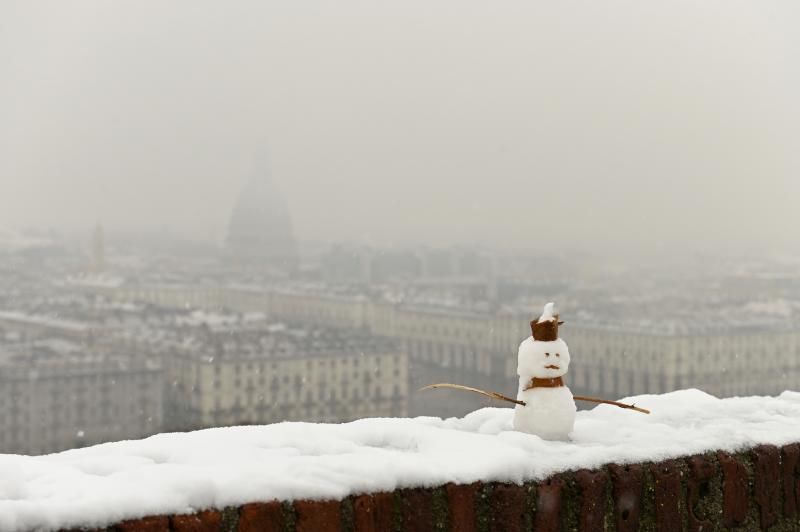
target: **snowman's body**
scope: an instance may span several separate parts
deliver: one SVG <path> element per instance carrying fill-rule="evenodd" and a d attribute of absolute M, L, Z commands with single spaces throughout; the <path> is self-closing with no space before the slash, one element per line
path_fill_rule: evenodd
<path fill-rule="evenodd" d="M 567 440 L 573 429 L 576 412 L 576 406 L 571 391 L 562 383 L 561 377 L 567 373 L 570 357 L 566 343 L 558 337 L 548 341 L 535 340 L 531 335 L 520 344 L 518 356 L 518 373 L 520 381 L 517 399 L 523 401 L 525 405 L 517 405 L 515 409 L 513 425 L 516 430 L 536 435 L 549 440 Z M 555 330 L 557 335 L 557 316 L 552 317 L 552 304 L 549 304 L 538 323 L 542 323 L 549 320 L 556 320 Z"/>
<path fill-rule="evenodd" d="M 515 430 L 532 434 L 548 440 L 567 440 L 574 426 L 576 407 L 571 391 L 565 386 L 550 388 L 534 388 L 519 392 L 517 398 L 525 402 L 526 406 L 516 405 L 513 423 Z"/>

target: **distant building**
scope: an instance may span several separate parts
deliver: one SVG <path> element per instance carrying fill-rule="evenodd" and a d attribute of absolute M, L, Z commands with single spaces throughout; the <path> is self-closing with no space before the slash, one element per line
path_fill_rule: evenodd
<path fill-rule="evenodd" d="M 287 328 L 279 324 L 256 324 L 251 327 L 228 323 L 223 326 L 172 327 L 140 337 L 138 349 L 162 356 L 166 372 L 165 422 L 167 430 L 184 430 L 227 425 L 280 422 L 286 420 L 341 422 L 363 417 L 395 417 L 408 415 L 408 359 L 389 340 L 328 330 Z"/>
<path fill-rule="evenodd" d="M 764 316 L 742 319 L 709 315 L 703 324 L 684 316 L 669 321 L 665 319 L 661 322 L 638 327 L 622 322 L 611 325 L 588 319 L 568 319 L 562 333 L 571 347 L 573 362 L 567 378 L 575 390 L 610 398 L 696 387 L 721 397 L 742 394 L 777 394 L 786 389 L 797 389 L 800 382 L 800 334 L 795 323 L 773 322 Z M 515 390 L 516 356 L 518 343 L 530 333 L 527 314 L 457 306 L 395 304 L 353 296 L 348 297 L 298 290 L 294 292 L 285 289 L 267 291 L 260 300 L 264 310 L 277 318 L 323 326 L 342 327 L 356 326 L 373 334 L 399 340 L 410 359 L 436 367 L 468 371 L 476 378 L 495 386 L 507 381 Z M 229 301 L 235 309 L 236 298 Z M 637 317 L 632 308 L 631 318 Z"/>
<path fill-rule="evenodd" d="M 321 259 L 321 269 L 324 280 L 329 284 L 350 283 L 360 283 L 365 284 L 373 282 L 373 251 L 362 246 L 342 245 L 333 245 Z"/>
<path fill-rule="evenodd" d="M 794 314 L 761 312 L 741 298 L 709 310 L 699 309 L 687 314 L 681 305 L 655 295 L 652 299 L 607 308 L 604 301 L 593 303 L 603 310 L 591 314 L 591 303 L 580 305 L 581 310 L 567 312 L 562 334 L 569 343 L 573 361 L 567 379 L 575 393 L 612 398 L 696 387 L 721 397 L 746 394 L 777 394 L 786 389 L 797 389 L 800 382 L 800 327 Z M 221 287 L 208 304 L 243 311 L 261 311 L 277 320 L 387 338 L 397 341 L 401 352 L 409 357 L 410 388 L 437 379 L 468 379 L 467 384 L 493 388 L 505 393 L 514 393 L 516 386 L 516 360 L 518 343 L 530 333 L 528 322 L 534 313 L 515 308 L 437 299 L 423 294 L 415 299 L 401 293 L 392 299 L 370 293 L 322 286 L 293 284 L 276 287 Z M 200 301 L 204 293 L 200 288 L 185 287 L 181 290 L 149 289 L 116 292 L 122 298 L 165 302 Z M 656 305 L 658 319 L 647 318 L 656 314 L 646 305 Z M 411 414 L 423 413 L 411 405 Z"/>
<path fill-rule="evenodd" d="M 651 393 L 662 393 L 679 389 L 697 388 L 719 397 L 742 395 L 776 395 L 788 389 L 797 389 L 800 384 L 800 332 L 788 330 L 740 330 L 734 327 L 727 330 L 698 330 L 649 332 L 633 329 L 610 329 L 589 324 L 585 326 L 564 327 L 564 336 L 568 339 L 573 361 L 570 368 L 569 379 L 574 388 L 588 393 L 612 398 Z"/>
<path fill-rule="evenodd" d="M 0 351 L 0 453 L 42 454 L 110 441 L 140 438 L 162 430 L 162 404 L 163 376 L 160 366 L 155 362 L 129 354 L 121 354 L 117 346 L 87 346 L 72 339 L 54 337 L 14 342 L 7 336 L 16 334 L 5 329 L 6 340 Z"/>
<path fill-rule="evenodd" d="M 290 214 L 284 198 L 272 180 L 268 162 L 264 161 L 255 166 L 253 174 L 239 196 L 232 213 L 225 243 L 228 256 L 240 270 L 249 270 L 266 273 L 273 272 L 291 272 L 297 265 L 297 254 Z"/>

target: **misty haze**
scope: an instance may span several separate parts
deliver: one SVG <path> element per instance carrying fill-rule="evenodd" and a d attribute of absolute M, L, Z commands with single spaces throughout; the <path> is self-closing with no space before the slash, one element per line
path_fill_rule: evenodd
<path fill-rule="evenodd" d="M 297 421 L 338 424 L 366 418 L 469 417 L 485 407 L 524 409 L 534 387 L 568 388 L 580 414 L 602 400 L 629 409 L 668 393 L 695 388 L 716 397 L 777 396 L 800 387 L 800 31 L 800 5 L 788 1 L 632 2 L 364 2 L 34 1 L 0 1 L 0 454 L 0 484 L 6 455 L 40 455 L 163 433 Z M 523 357 L 546 356 L 553 374 L 525 373 Z M 495 399 L 463 390 L 419 388 L 436 383 L 457 384 L 495 393 Z M 536 420 L 526 425 L 515 418 L 514 429 L 552 440 Z M 0 530 L 21 530 L 34 520 L 2 521 Z M 0 506 L 23 495 L 0 488 Z"/>

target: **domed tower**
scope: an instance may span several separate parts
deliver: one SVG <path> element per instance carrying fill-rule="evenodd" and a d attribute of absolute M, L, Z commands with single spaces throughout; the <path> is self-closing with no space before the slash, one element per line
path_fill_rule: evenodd
<path fill-rule="evenodd" d="M 226 240 L 228 254 L 243 266 L 259 270 L 289 272 L 294 269 L 297 259 L 290 215 L 284 198 L 272 180 L 268 161 L 265 156 L 254 166 L 253 174 L 241 192 L 233 210 Z"/>

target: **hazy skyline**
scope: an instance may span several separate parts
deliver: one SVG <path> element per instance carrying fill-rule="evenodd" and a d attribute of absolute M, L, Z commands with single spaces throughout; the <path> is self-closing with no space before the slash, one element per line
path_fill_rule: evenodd
<path fill-rule="evenodd" d="M 286 198 L 298 238 L 392 244 L 416 243 L 457 244 L 480 242 L 502 247 L 757 247 L 796 248 L 800 176 L 800 9 L 795 2 L 674 1 L 660 6 L 631 1 L 539 3 L 513 2 L 314 2 L 305 3 L 88 1 L 0 2 L 0 226 L 33 226 L 85 230 L 100 219 L 109 231 L 169 232 L 216 241 L 223 239 L 232 207 L 260 150 L 269 149 L 274 179 Z"/>

